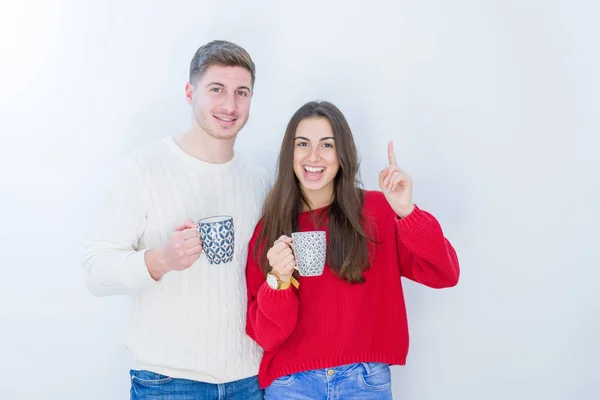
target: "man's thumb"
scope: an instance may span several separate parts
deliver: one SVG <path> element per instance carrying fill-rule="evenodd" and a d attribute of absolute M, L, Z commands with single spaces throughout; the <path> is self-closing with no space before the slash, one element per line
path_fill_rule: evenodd
<path fill-rule="evenodd" d="M 188 217 L 185 220 L 177 224 L 176 225 L 174 229 L 176 231 L 182 231 L 188 229 L 194 229 L 198 227 L 198 225 Z"/>

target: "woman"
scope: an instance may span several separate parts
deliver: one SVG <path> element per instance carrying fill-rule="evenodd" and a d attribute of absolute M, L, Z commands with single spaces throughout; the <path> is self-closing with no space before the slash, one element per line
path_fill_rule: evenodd
<path fill-rule="evenodd" d="M 378 175 L 381 191 L 361 191 L 357 178 L 359 166 L 355 145 L 349 125 L 343 115 L 333 104 L 326 102 L 309 102 L 300 108 L 290 120 L 282 143 L 276 182 L 266 201 L 263 217 L 257 226 L 250 244 L 246 274 L 248 291 L 247 333 L 265 350 L 259 371 L 259 383 L 265 390 L 265 399 L 347 399 L 392 399 L 389 365 L 405 365 L 409 341 L 406 311 L 400 277 L 405 277 L 433 288 L 456 286 L 459 276 L 458 259 L 452 246 L 445 238 L 437 219 L 412 203 L 412 181 L 397 165 L 391 141 L 388 147 L 388 166 Z M 322 276 L 302 277 L 294 273 L 295 260 L 292 246 L 291 232 L 326 230 L 327 240 L 326 265 Z"/>

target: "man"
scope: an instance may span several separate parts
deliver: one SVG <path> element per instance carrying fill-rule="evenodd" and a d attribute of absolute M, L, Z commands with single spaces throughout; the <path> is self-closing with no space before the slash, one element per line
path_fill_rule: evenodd
<path fill-rule="evenodd" d="M 180 399 L 198 398 L 213 399 L 263 399 L 256 376 L 262 353 L 257 344 L 245 334 L 246 304 L 245 267 L 249 241 L 258 220 L 269 183 L 266 171 L 250 163 L 234 152 L 235 138 L 248 119 L 255 77 L 255 66 L 248 53 L 236 44 L 223 41 L 213 41 L 199 48 L 192 60 L 185 94 L 193 114 L 191 128 L 181 136 L 165 138 L 133 152 L 126 158 L 108 195 L 95 238 L 87 245 L 84 263 L 86 282 L 91 292 L 98 296 L 130 294 L 133 300 L 130 328 L 126 340 L 131 357 L 131 399 L 159 398 Z M 216 215 L 233 216 L 235 245 L 232 262 L 211 265 L 203 251 L 195 220 Z"/>

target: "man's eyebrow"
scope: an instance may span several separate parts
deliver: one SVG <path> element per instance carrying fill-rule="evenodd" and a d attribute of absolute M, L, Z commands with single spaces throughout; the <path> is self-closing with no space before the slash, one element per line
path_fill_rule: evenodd
<path fill-rule="evenodd" d="M 223 83 L 215 82 L 211 82 L 206 85 L 207 87 L 213 85 L 219 86 L 225 88 L 225 85 L 221 84 Z M 242 90 L 240 89 L 248 90 L 250 93 L 251 91 L 251 89 L 246 86 L 241 86 L 236 89 L 237 90 Z"/>

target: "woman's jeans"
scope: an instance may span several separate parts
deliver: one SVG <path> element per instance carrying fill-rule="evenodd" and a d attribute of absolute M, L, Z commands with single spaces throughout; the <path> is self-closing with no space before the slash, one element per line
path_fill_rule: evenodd
<path fill-rule="evenodd" d="M 391 385 L 391 377 L 389 365 L 381 363 L 357 363 L 331 368 L 316 370 L 311 370 L 280 377 L 265 389 L 265 400 L 355 400 L 388 400 L 392 400 Z"/>

